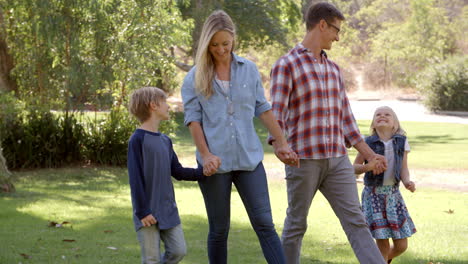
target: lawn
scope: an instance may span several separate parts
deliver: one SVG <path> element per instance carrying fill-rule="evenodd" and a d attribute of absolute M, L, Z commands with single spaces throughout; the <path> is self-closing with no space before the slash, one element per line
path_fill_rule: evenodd
<path fill-rule="evenodd" d="M 444 123 L 418 122 L 401 122 L 402 126 L 406 131 L 411 150 L 409 157 L 411 168 L 438 169 L 468 169 L 468 138 L 468 125 L 464 124 Z M 188 157 L 192 159 L 195 151 L 195 147 L 190 137 L 188 129 L 182 125 L 180 125 L 178 130 L 176 139 L 174 140 L 176 152 L 182 157 Z M 263 127 L 258 119 L 255 119 L 255 123 L 259 137 L 264 145 L 265 155 L 265 162 L 276 163 L 276 158 L 270 145 L 266 145 L 267 130 Z M 370 120 L 359 120 L 358 124 L 361 131 L 364 135 L 369 135 Z M 179 112 L 175 117 L 179 125 L 183 124 L 183 115 Z M 354 149 L 350 149 L 350 157 L 352 162 L 357 153 Z"/>
<path fill-rule="evenodd" d="M 17 194 L 0 195 L 0 221 L 2 225 L 0 232 L 0 263 L 139 263 L 139 250 L 131 219 L 131 209 L 126 171 L 122 168 L 66 168 L 54 170 L 42 170 L 16 173 Z M 409 240 L 409 250 L 396 263 L 426 264 L 430 261 L 445 263 L 465 263 L 468 258 L 468 215 L 466 208 L 468 201 L 467 193 L 430 189 L 419 189 L 415 194 L 402 191 L 419 232 Z M 309 230 L 304 240 L 302 255 L 302 263 L 357 263 L 337 220 L 328 204 L 321 194 L 317 194 L 310 212 L 309 223 Z M 175 182 L 176 194 L 188 246 L 188 254 L 182 263 L 207 263 L 205 243 L 206 245 L 207 224 L 202 196 L 195 182 Z M 237 193 L 233 190 L 232 201 L 232 225 L 229 240 L 229 263 L 264 263 L 258 243 Z M 274 217 L 278 232 L 281 232 L 286 208 L 286 194 L 284 181 L 274 180 L 269 183 Z M 71 222 L 60 227 L 49 227 L 49 221 L 59 222 Z"/>
<path fill-rule="evenodd" d="M 139 263 L 139 249 L 131 218 L 131 206 L 126 168 L 85 167 L 14 172 L 17 192 L 13 194 L 0 194 L 0 263 Z M 420 188 L 414 193 L 402 191 L 418 231 L 409 241 L 409 250 L 394 263 L 421 264 L 434 263 L 455 264 L 468 263 L 468 213 L 466 209 L 468 204 L 468 192 L 452 191 L 429 188 Z M 468 168 L 462 161 L 468 160 L 468 125 L 404 122 L 413 150 L 411 156 L 410 166 L 433 169 Z M 325 199 L 318 193 L 311 208 L 309 219 L 309 229 L 304 240 L 302 254 L 302 263 L 357 263 L 339 223 Z M 207 221 L 202 196 L 195 182 L 175 182 L 176 195 L 188 246 L 188 254 L 182 263 L 207 263 L 206 248 Z M 229 241 L 229 263 L 265 263 L 258 243 L 242 204 L 234 188 L 232 195 L 232 220 Z M 284 180 L 276 178 L 269 181 L 271 202 L 277 231 L 281 233 L 286 207 L 286 193 Z M 194 166 L 193 146 L 187 129 L 181 126 L 174 140 L 178 154 L 185 165 Z M 273 155 L 270 146 L 266 146 L 265 166 L 281 172 L 282 166 Z M 257 125 L 262 141 L 266 136 L 265 129 Z M 49 227 L 51 221 L 59 223 L 68 222 L 61 227 Z M 360 123 L 363 132 L 367 132 L 368 120 Z"/>

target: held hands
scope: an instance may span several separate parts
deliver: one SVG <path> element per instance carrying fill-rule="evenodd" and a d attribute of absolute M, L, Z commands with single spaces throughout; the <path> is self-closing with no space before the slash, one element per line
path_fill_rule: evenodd
<path fill-rule="evenodd" d="M 376 175 L 383 173 L 387 168 L 387 162 L 384 156 L 378 154 L 374 154 L 374 155 L 369 158 L 371 159 L 368 159 L 368 164 L 373 164 L 368 168 L 372 168 L 372 172 L 375 176 Z"/>
<path fill-rule="evenodd" d="M 283 144 L 280 144 L 275 141 L 274 140 L 273 145 L 276 157 L 279 159 L 285 164 L 291 166 L 300 167 L 300 160 L 295 152 L 289 147 L 287 143 Z"/>
<path fill-rule="evenodd" d="M 206 176 L 210 176 L 214 174 L 217 170 L 221 164 L 221 159 L 217 156 L 214 155 L 210 153 L 209 154 L 203 157 L 203 174 Z"/>
<path fill-rule="evenodd" d="M 142 223 L 144 227 L 148 227 L 152 225 L 157 223 L 157 220 L 153 217 L 154 216 L 150 214 L 146 216 L 142 219 L 141 218 L 141 223 Z"/>
<path fill-rule="evenodd" d="M 404 184 L 404 185 L 406 189 L 412 192 L 414 192 L 416 190 L 415 183 L 412 181 L 407 181 L 402 183 Z"/>

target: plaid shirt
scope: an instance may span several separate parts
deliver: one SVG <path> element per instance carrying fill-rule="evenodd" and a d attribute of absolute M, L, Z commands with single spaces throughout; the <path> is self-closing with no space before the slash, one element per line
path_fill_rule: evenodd
<path fill-rule="evenodd" d="M 298 45 L 277 61 L 273 67 L 271 74 L 271 90 L 272 110 L 288 140 L 290 147 L 303 159 L 324 159 L 343 156 L 347 154 L 346 146 L 350 147 L 363 140 L 354 117 L 346 94 L 343 79 L 339 67 L 327 58 L 325 53 L 321 54 L 323 64 L 315 62 L 312 55 L 302 44 Z"/>

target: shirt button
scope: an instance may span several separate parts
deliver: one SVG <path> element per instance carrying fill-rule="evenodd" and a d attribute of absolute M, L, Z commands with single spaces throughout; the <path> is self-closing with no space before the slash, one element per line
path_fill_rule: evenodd
<path fill-rule="evenodd" d="M 232 135 L 232 138 L 234 138 L 234 135 Z"/>
<path fill-rule="evenodd" d="M 232 126 L 233 124 L 231 121 L 230 125 Z"/>

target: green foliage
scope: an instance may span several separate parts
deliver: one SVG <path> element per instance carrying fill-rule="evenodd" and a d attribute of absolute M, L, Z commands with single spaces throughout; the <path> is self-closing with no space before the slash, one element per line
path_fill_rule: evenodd
<path fill-rule="evenodd" d="M 36 168 L 53 168 L 86 162 L 93 164 L 124 166 L 126 162 L 128 139 L 138 125 L 137 121 L 130 117 L 126 109 L 116 107 L 103 118 L 93 118 L 85 117 L 85 122 L 79 122 L 79 115 L 75 112 L 66 112 L 62 114 L 55 114 L 47 110 L 39 109 L 28 109 L 24 111 L 20 109 L 8 112 L 0 112 L 1 121 L 0 126 L 1 131 L 0 141 L 9 169 Z M 175 121 L 166 121 L 161 124 L 160 131 L 171 136 L 177 127 Z M 9 102 L 15 102 L 14 98 L 2 96 L 2 107 Z"/>
<path fill-rule="evenodd" d="M 459 57 L 453 57 L 448 59 L 441 63 L 431 65 L 427 67 L 425 71 L 418 76 L 417 86 L 419 90 L 425 97 L 424 103 L 429 109 L 434 110 L 461 111 L 468 111 L 468 75 L 467 71 L 468 63 L 468 56 L 463 56 Z"/>
<path fill-rule="evenodd" d="M 133 119 L 128 117 L 128 113 L 120 109 L 112 109 L 108 116 L 103 120 L 95 120 L 95 122 L 88 122 L 87 131 L 89 137 L 86 143 L 86 159 L 98 164 L 105 164 L 122 166 L 126 164 L 126 160 L 128 140 L 130 136 L 137 126 L 137 122 Z"/>
<path fill-rule="evenodd" d="M 452 46 L 450 42 L 453 41 L 450 37 L 452 33 L 444 10 L 436 6 L 434 0 L 410 0 L 407 7 L 410 11 L 409 16 L 402 19 L 401 15 L 405 12 L 400 13 L 399 19 L 395 19 L 379 24 L 383 28 L 376 33 L 372 40 L 371 49 L 372 58 L 376 62 L 380 62 L 381 67 L 387 72 L 391 72 L 390 78 L 399 84 L 405 86 L 409 84 L 410 80 L 414 77 L 413 73 L 423 69 L 429 63 L 435 63 L 440 62 L 449 51 Z"/>
<path fill-rule="evenodd" d="M 175 71 L 169 51 L 169 47 L 187 42 L 189 38 L 190 23 L 181 20 L 175 1 L 171 0 L 148 1 L 130 0 L 123 1 L 117 0 L 102 1 L 96 0 L 53 0 L 47 1 L 3 0 L 0 7 L 5 23 L 6 40 L 15 62 L 15 67 L 11 73 L 19 87 L 19 98 L 25 99 L 39 105 L 49 105 L 54 109 L 82 109 L 87 105 L 109 109 L 114 101 L 118 105 L 124 103 L 124 98 L 135 88 L 151 85 L 170 91 L 176 87 L 173 78 Z"/>
<path fill-rule="evenodd" d="M 226 11 L 232 18 L 236 26 L 238 45 L 241 49 L 252 47 L 260 48 L 272 44 L 279 43 L 283 46 L 290 45 L 285 40 L 287 39 L 288 31 L 294 30 L 301 18 L 299 7 L 295 1 L 283 0 L 261 0 L 257 1 L 243 0 L 229 0 L 223 1 L 219 0 L 209 1 L 187 0 L 178 0 L 178 5 L 184 19 L 194 22 L 194 28 L 192 31 L 192 42 L 187 55 L 193 56 L 195 51 L 204 21 L 213 10 L 220 9 Z"/>
<path fill-rule="evenodd" d="M 82 160 L 81 151 L 84 136 L 82 124 L 78 123 L 74 116 L 68 113 L 63 116 L 55 116 L 50 111 L 36 110 L 31 110 L 24 115 L 17 112 L 8 115 L 9 122 L 2 122 L 1 126 L 2 132 L 1 143 L 3 147 L 5 159 L 7 160 L 8 167 L 12 169 L 25 168 L 58 167 L 80 161 Z"/>

